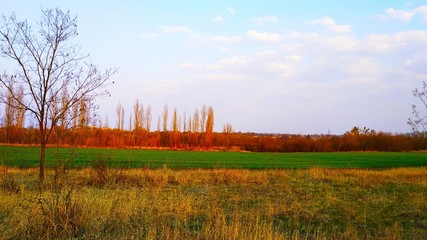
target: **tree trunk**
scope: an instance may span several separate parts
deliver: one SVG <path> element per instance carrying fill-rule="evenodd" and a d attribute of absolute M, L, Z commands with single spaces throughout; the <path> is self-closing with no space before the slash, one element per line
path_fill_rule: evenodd
<path fill-rule="evenodd" d="M 40 162 L 40 181 L 43 182 L 44 182 L 45 175 L 44 171 L 45 165 L 45 156 L 46 144 L 44 140 L 41 140 L 41 144 L 40 149 L 41 147 Z"/>
<path fill-rule="evenodd" d="M 44 183 L 45 175 L 44 171 L 45 167 L 45 158 L 46 142 L 45 137 L 46 139 L 46 130 L 43 125 L 43 123 L 39 123 L 40 137 L 40 148 L 41 152 L 40 157 L 39 176 L 40 179 L 39 179 L 41 183 Z"/>

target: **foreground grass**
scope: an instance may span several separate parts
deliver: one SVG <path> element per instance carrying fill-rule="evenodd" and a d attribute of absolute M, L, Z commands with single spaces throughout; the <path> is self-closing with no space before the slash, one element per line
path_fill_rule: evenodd
<path fill-rule="evenodd" d="M 46 165 L 54 168 L 58 160 L 71 160 L 70 165 L 74 167 L 86 168 L 91 166 L 94 160 L 103 160 L 108 162 L 109 167 L 124 168 L 162 168 L 165 164 L 168 168 L 177 169 L 209 168 L 250 169 L 288 169 L 318 167 L 329 168 L 385 168 L 427 166 L 427 153 L 419 152 L 343 152 L 321 153 L 263 153 L 241 152 L 222 152 L 206 151 L 202 152 L 192 151 L 152 150 L 128 149 L 76 148 L 47 148 Z M 39 163 L 40 151 L 39 147 L 9 146 L 0 146 L 0 165 L 19 167 L 37 167 Z"/>
<path fill-rule="evenodd" d="M 31 169 L 0 168 L 0 239 L 50 239 L 61 238 L 96 239 L 129 239 L 133 238 L 142 239 L 427 239 L 427 168 L 402 168 L 383 170 L 337 169 L 314 168 L 303 170 L 242 170 L 211 169 L 173 170 L 165 168 L 153 170 L 139 169 L 108 169 L 102 163 L 91 168 L 67 170 L 61 167 L 48 171 L 48 182 L 41 191 L 37 182 L 37 170 Z"/>

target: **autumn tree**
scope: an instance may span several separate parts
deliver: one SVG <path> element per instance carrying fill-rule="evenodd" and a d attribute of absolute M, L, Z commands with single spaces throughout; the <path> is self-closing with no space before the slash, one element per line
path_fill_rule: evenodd
<path fill-rule="evenodd" d="M 233 133 L 234 130 L 233 129 L 232 125 L 230 123 L 226 123 L 225 125 L 224 123 L 223 129 L 223 133 L 228 134 Z"/>
<path fill-rule="evenodd" d="M 214 124 L 214 111 L 212 107 L 209 107 L 207 111 L 206 127 L 205 131 L 206 143 L 206 149 L 209 149 L 211 145 L 213 132 Z"/>
<path fill-rule="evenodd" d="M 82 98 L 79 105 L 78 118 L 78 127 L 87 127 L 89 124 L 90 113 L 89 108 L 89 104 L 86 98 Z"/>
<path fill-rule="evenodd" d="M 178 118 L 177 109 L 175 106 L 172 119 L 172 143 L 174 148 L 176 149 L 178 147 L 179 141 L 179 125 Z"/>
<path fill-rule="evenodd" d="M 144 123 L 145 125 L 145 121 L 144 117 L 145 113 L 143 104 L 139 102 L 139 99 L 137 99 L 134 105 L 134 128 L 135 130 L 139 130 L 143 129 Z"/>
<path fill-rule="evenodd" d="M 70 111 L 68 108 L 65 112 L 64 110 L 64 114 L 60 116 L 59 120 L 60 128 L 61 130 L 65 130 L 67 128 L 67 124 L 68 122 L 69 116 L 68 116 Z M 61 94 L 61 109 L 63 109 L 66 105 L 68 101 L 68 94 L 67 87 L 64 87 Z"/>
<path fill-rule="evenodd" d="M 13 94 L 9 92 L 6 97 L 5 111 L 4 120 L 4 126 L 6 133 L 6 140 L 10 142 L 15 142 L 17 136 L 15 136 L 16 134 L 20 135 L 19 134 L 24 126 L 25 116 L 25 110 L 19 106 L 19 101 L 23 101 L 24 96 L 22 85 L 17 88 L 13 88 L 11 85 L 11 91 L 13 91 Z M 16 99 L 12 96 L 16 95 Z"/>
<path fill-rule="evenodd" d="M 116 108 L 117 120 L 117 126 L 116 124 L 117 129 L 118 129 L 122 131 L 124 130 L 124 121 L 125 111 L 123 106 L 122 106 L 120 102 L 119 102 Z"/>
<path fill-rule="evenodd" d="M 25 116 L 25 109 L 23 108 L 18 107 L 16 110 L 16 127 L 20 129 L 24 128 Z M 22 86 L 20 85 L 16 91 L 17 102 L 22 101 L 24 98 L 24 90 Z"/>
<path fill-rule="evenodd" d="M 200 120 L 199 114 L 199 110 L 197 109 L 196 109 L 193 115 L 192 126 L 192 132 L 194 133 L 199 132 Z"/>
<path fill-rule="evenodd" d="M 410 125 L 414 133 L 420 136 L 427 137 L 427 121 L 420 111 L 418 110 L 417 105 L 413 104 L 412 107 L 412 112 L 413 118 L 409 118 L 407 123 Z M 412 92 L 414 96 L 420 100 L 422 104 L 422 109 L 427 110 L 427 84 L 424 80 L 421 90 L 417 88 Z"/>
<path fill-rule="evenodd" d="M 58 9 L 42 10 L 40 21 L 36 23 L 34 28 L 26 21 L 19 21 L 14 13 L 9 17 L 3 16 L 0 22 L 0 47 L 1 55 L 15 64 L 16 72 L 0 76 L 0 86 L 4 88 L 5 94 L 1 98 L 3 102 L 7 104 L 7 97 L 10 93 L 12 98 L 18 102 L 16 107 L 32 114 L 37 123 L 39 131 L 40 155 L 40 168 L 39 177 L 42 182 L 45 176 L 44 172 L 46 145 L 53 130 L 67 110 L 79 105 L 82 99 L 92 100 L 99 96 L 107 93 L 105 89 L 108 80 L 116 70 L 110 69 L 99 71 L 97 67 L 88 62 L 88 55 L 82 55 L 79 47 L 74 40 L 77 35 L 77 18 L 71 16 L 69 12 L 64 12 Z M 58 112 L 55 107 L 60 104 L 61 99 L 58 97 L 65 87 L 68 91 L 68 98 Z M 13 88 L 19 85 L 23 86 L 24 98 L 20 101 Z"/>
<path fill-rule="evenodd" d="M 203 132 L 206 130 L 205 126 L 207 119 L 208 111 L 206 105 L 203 105 L 201 109 L 200 110 L 200 131 Z"/>
<path fill-rule="evenodd" d="M 168 106 L 165 102 L 162 115 L 163 121 L 163 132 L 167 132 L 168 116 L 169 113 Z"/>
<path fill-rule="evenodd" d="M 145 125 L 147 132 L 150 132 L 152 118 L 151 113 L 151 105 L 148 105 L 146 109 L 145 116 Z"/>
<path fill-rule="evenodd" d="M 225 125 L 224 123 L 223 130 L 223 134 L 225 137 L 225 146 L 228 148 L 230 145 L 230 136 L 234 131 L 232 125 L 233 124 L 227 123 Z"/>

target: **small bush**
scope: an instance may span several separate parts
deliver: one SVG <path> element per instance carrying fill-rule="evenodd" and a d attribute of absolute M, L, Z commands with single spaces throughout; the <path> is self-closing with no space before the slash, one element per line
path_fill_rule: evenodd
<path fill-rule="evenodd" d="M 92 184 L 96 185 L 97 186 L 105 185 L 107 183 L 108 179 L 108 163 L 110 159 L 111 161 L 111 156 L 107 155 L 104 155 L 100 154 L 97 159 L 93 160 L 91 164 L 91 169 L 92 169 L 94 173 L 92 177 Z"/>

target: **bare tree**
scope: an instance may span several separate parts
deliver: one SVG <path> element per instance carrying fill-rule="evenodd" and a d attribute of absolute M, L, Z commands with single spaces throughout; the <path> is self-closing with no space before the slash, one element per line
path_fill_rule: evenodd
<path fill-rule="evenodd" d="M 74 44 L 73 40 L 77 35 L 77 18 L 71 16 L 69 12 L 64 12 L 58 9 L 42 10 L 41 20 L 35 25 L 37 29 L 33 29 L 27 21 L 19 21 L 13 13 L 10 17 L 3 16 L 0 22 L 0 48 L 2 56 L 14 62 L 18 70 L 12 74 L 5 74 L 0 77 L 0 86 L 18 102 L 19 107 L 32 114 L 38 124 L 40 147 L 40 181 L 44 180 L 45 155 L 46 145 L 53 130 L 67 111 L 80 104 L 82 98 L 92 102 L 97 96 L 107 94 L 106 88 L 108 79 L 116 72 L 113 68 L 101 72 L 92 64 L 87 62 L 89 55 L 82 55 L 79 46 Z M 17 85 L 22 85 L 24 89 L 24 98 L 19 101 L 12 88 Z M 60 104 L 62 99 L 58 97 L 65 87 L 68 91 L 68 96 L 60 109 L 56 107 Z M 0 98 L 6 103 L 6 94 Z"/>
<path fill-rule="evenodd" d="M 173 132 L 177 132 L 179 128 L 178 127 L 178 121 L 177 108 L 175 107 L 174 109 L 172 121 L 172 130 Z"/>
<path fill-rule="evenodd" d="M 207 111 L 206 130 L 205 128 L 206 138 L 206 149 L 209 149 L 211 145 L 213 132 L 214 126 L 214 111 L 212 107 L 209 107 Z"/>
<path fill-rule="evenodd" d="M 24 127 L 25 115 L 25 109 L 23 108 L 18 107 L 17 110 L 16 122 L 16 126 L 19 128 L 23 128 Z M 16 96 L 18 100 L 15 102 L 23 101 L 24 95 L 24 90 L 22 86 L 20 85 L 16 91 Z"/>
<path fill-rule="evenodd" d="M 145 123 L 144 116 L 145 113 L 143 104 L 139 102 L 139 99 L 137 99 L 134 105 L 134 129 L 137 130 L 141 130 L 143 127 Z"/>
<path fill-rule="evenodd" d="M 167 132 L 167 127 L 168 115 L 169 111 L 168 109 L 168 105 L 165 103 L 164 105 L 162 117 L 163 117 L 163 132 Z"/>
<path fill-rule="evenodd" d="M 184 110 L 183 117 L 183 133 L 187 132 L 187 123 L 186 118 L 187 120 L 186 116 L 186 112 Z"/>
<path fill-rule="evenodd" d="M 207 118 L 208 111 L 206 105 L 203 105 L 200 111 L 200 130 L 201 132 L 205 132 L 205 126 Z"/>
<path fill-rule="evenodd" d="M 424 115 L 423 117 L 415 104 L 412 105 L 412 110 L 413 118 L 409 118 L 407 123 L 410 125 L 414 133 L 419 135 L 422 136 L 427 137 L 427 121 Z M 417 89 L 417 88 L 413 91 L 413 95 L 418 98 L 419 98 L 422 103 L 425 110 L 427 110 L 427 83 L 424 81 L 421 89 Z"/>
<path fill-rule="evenodd" d="M 13 97 L 12 93 L 8 93 L 6 97 L 7 104 L 6 102 L 5 107 L 4 125 L 6 129 L 7 129 L 12 126 L 16 125 L 16 121 L 18 110 L 17 112 L 17 107 L 14 107 L 18 104 L 17 102 Z M 12 88 L 14 87 L 11 87 L 11 91 L 16 91 Z"/>
<path fill-rule="evenodd" d="M 60 124 L 60 129 L 63 130 L 67 128 L 67 118 L 70 113 L 69 114 L 70 110 L 71 109 L 67 109 L 64 113 L 60 118 L 59 120 Z M 66 87 L 62 90 L 61 103 L 61 109 L 65 107 L 68 101 L 68 92 Z"/>
<path fill-rule="evenodd" d="M 226 123 L 223 127 L 223 133 L 228 134 L 233 133 L 234 130 L 233 129 L 232 125 L 230 123 Z"/>
<path fill-rule="evenodd" d="M 145 118 L 145 122 L 146 120 L 145 126 L 147 131 L 150 132 L 151 124 L 152 117 L 151 114 L 151 105 L 148 105 L 146 109 Z"/>
<path fill-rule="evenodd" d="M 89 104 L 86 98 L 82 98 L 79 105 L 78 120 L 78 126 L 81 127 L 87 127 L 89 124 L 90 112 L 89 108 Z"/>
<path fill-rule="evenodd" d="M 11 88 L 11 92 L 12 90 L 13 94 L 9 92 L 6 97 L 5 111 L 4 122 L 4 127 L 6 131 L 6 139 L 7 141 L 11 141 L 10 136 L 11 128 L 13 127 L 18 129 L 22 129 L 24 126 L 25 114 L 25 110 L 19 107 L 19 101 L 22 101 L 23 97 L 24 97 L 23 92 L 22 86 L 18 86 L 20 87 L 16 89 L 12 87 Z M 12 96 L 16 95 L 16 99 Z"/>
<path fill-rule="evenodd" d="M 195 109 L 195 111 L 193 115 L 192 131 L 192 132 L 197 133 L 195 132 L 199 132 L 199 122 L 200 124 L 199 110 L 197 109 Z"/>
<path fill-rule="evenodd" d="M 124 108 L 121 104 L 120 102 L 119 102 L 116 109 L 117 119 L 117 129 L 122 130 L 124 130 L 124 120 L 125 112 Z"/>
<path fill-rule="evenodd" d="M 109 123 L 109 117 L 107 113 L 103 126 L 102 124 L 102 127 L 106 129 L 110 128 Z"/>
<path fill-rule="evenodd" d="M 172 142 L 173 148 L 177 149 L 179 142 L 179 125 L 178 118 L 177 109 L 175 106 L 172 118 Z"/>

